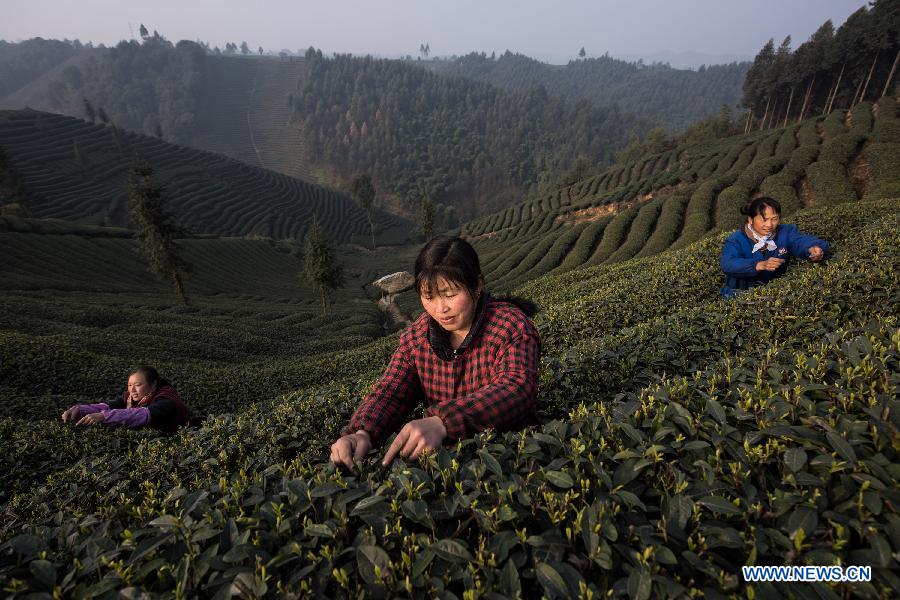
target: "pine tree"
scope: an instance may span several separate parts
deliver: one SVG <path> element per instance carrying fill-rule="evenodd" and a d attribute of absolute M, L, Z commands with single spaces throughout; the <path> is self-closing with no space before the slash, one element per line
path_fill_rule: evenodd
<path fill-rule="evenodd" d="M 90 168 L 90 163 L 85 152 L 81 149 L 78 138 L 75 138 L 73 142 L 73 157 L 76 163 L 79 167 L 83 175 L 86 175 Z"/>
<path fill-rule="evenodd" d="M 372 241 L 372 249 L 375 250 L 374 219 L 374 202 L 376 194 L 370 175 L 366 174 L 356 175 L 351 184 L 351 193 L 365 212 L 369 223 Z"/>
<path fill-rule="evenodd" d="M 337 260 L 326 234 L 319 224 L 318 219 L 314 216 L 312 224 L 306 234 L 304 242 L 304 265 L 302 277 L 306 282 L 319 290 L 323 314 L 327 314 L 328 307 L 332 300 L 332 292 L 344 285 L 344 268 Z"/>
<path fill-rule="evenodd" d="M 87 117 L 91 122 L 95 122 L 96 117 L 96 113 L 94 108 L 89 101 L 85 98 L 83 98 L 83 102 L 85 113 Z"/>
<path fill-rule="evenodd" d="M 430 197 L 426 195 L 421 202 L 420 217 L 420 225 L 424 235 L 426 242 L 432 238 L 434 234 L 435 212 L 434 204 Z"/>
<path fill-rule="evenodd" d="M 250 50 L 248 45 L 246 41 L 242 41 L 240 48 L 243 55 L 246 55 L 250 54 Z"/>
<path fill-rule="evenodd" d="M 170 215 L 165 212 L 163 206 L 166 195 L 164 187 L 156 181 L 152 168 L 145 161 L 139 160 L 133 164 L 130 172 L 128 193 L 130 206 L 130 219 L 137 229 L 137 236 L 141 250 L 148 262 L 151 271 L 172 283 L 179 298 L 187 305 L 188 301 L 184 288 L 184 279 L 190 272 L 190 266 L 179 254 L 179 248 L 174 242 L 174 236 L 177 230 Z"/>

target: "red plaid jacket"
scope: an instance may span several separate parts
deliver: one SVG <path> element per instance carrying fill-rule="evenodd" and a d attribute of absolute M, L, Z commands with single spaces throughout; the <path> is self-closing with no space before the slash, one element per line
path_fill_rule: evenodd
<path fill-rule="evenodd" d="M 485 297 L 479 305 L 472 328 L 461 346 L 455 351 L 449 346 L 449 334 L 425 312 L 400 335 L 400 343 L 380 381 L 355 412 L 343 434 L 366 430 L 375 446 L 381 445 L 386 438 L 399 429 L 419 401 L 425 401 L 427 415 L 440 417 L 447 431 L 446 442 L 462 439 L 488 428 L 500 431 L 518 429 L 537 422 L 536 402 L 540 349 L 539 336 L 531 321 L 521 309 L 509 302 L 492 300 Z"/>

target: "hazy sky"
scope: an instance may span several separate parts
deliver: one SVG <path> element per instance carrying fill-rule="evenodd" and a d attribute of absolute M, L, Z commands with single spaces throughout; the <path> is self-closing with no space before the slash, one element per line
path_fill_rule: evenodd
<path fill-rule="evenodd" d="M 583 46 L 591 57 L 607 52 L 616 57 L 670 60 L 675 65 L 753 57 L 770 36 L 779 41 L 790 34 L 796 47 L 830 17 L 837 28 L 849 14 L 865 4 L 865 0 L 550 0 L 546 1 L 470 0 L 436 2 L 423 0 L 334 0 L 330 1 L 228 0 L 0 0 L 0 39 L 14 41 L 36 37 L 77 39 L 110 45 L 137 33 L 140 22 L 173 41 L 200 39 L 222 47 L 229 41 L 272 50 L 318 47 L 326 53 L 345 52 L 386 56 L 417 55 L 420 44 L 428 42 L 434 55 L 446 56 L 474 51 L 519 52 L 549 62 L 566 62 Z"/>

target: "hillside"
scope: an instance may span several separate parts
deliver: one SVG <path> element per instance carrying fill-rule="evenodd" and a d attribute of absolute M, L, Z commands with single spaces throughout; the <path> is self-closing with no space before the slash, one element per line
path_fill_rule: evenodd
<path fill-rule="evenodd" d="M 381 213 L 382 246 L 371 252 L 352 243 L 368 233 L 365 216 L 345 196 L 272 171 L 110 127 L 37 111 L 0 111 L 0 194 L 19 203 L 0 219 L 0 582 L 7 597 L 422 598 L 894 598 L 900 579 L 900 97 L 887 96 L 802 120 L 772 121 L 741 136 L 695 131 L 657 146 L 646 139 L 596 175 L 462 224 L 458 231 L 476 246 L 490 292 L 508 291 L 536 302 L 541 349 L 538 425 L 511 434 L 488 431 L 383 469 L 376 450 L 351 474 L 327 462 L 329 447 L 389 362 L 399 337 L 384 330 L 371 280 L 412 265 L 420 245 L 408 243 L 406 224 Z M 785 222 L 829 241 L 832 253 L 822 264 L 796 260 L 784 277 L 725 302 L 719 258 L 725 237 L 741 223 L 738 206 L 759 193 L 781 200 Z M 171 190 L 179 223 L 204 234 L 177 240 L 194 269 L 187 306 L 148 273 L 124 222 L 123 171 L 137 154 L 151 162 Z M 144 362 L 157 365 L 206 421 L 169 437 L 146 431 L 72 428 L 59 420 L 60 411 L 74 402 L 102 401 L 119 392 L 129 370 Z M 337 241 L 348 280 L 325 315 L 302 280 L 298 240 L 316 212 Z M 236 90 L 252 85 L 242 100 L 203 117 L 218 121 L 246 110 L 248 128 L 235 128 L 214 143 L 239 144 L 283 119 L 254 93 L 283 86 L 249 62 L 228 71 Z M 860 566 L 871 576 L 859 581 L 747 583 L 743 566 Z M 399 304 L 414 313 L 420 299 L 406 291 Z"/>
<path fill-rule="evenodd" d="M 605 56 L 571 61 L 566 65 L 550 65 L 520 54 L 508 52 L 496 57 L 473 53 L 451 61 L 431 61 L 424 63 L 426 68 L 443 75 L 461 76 L 488 83 L 513 92 L 522 93 L 542 86 L 549 94 L 575 101 L 582 100 L 601 106 L 618 105 L 622 111 L 643 118 L 674 132 L 682 130 L 692 123 L 715 113 L 724 105 L 734 108 L 741 98 L 741 87 L 750 63 L 704 66 L 696 71 L 672 68 L 667 65 L 632 63 Z"/>
<path fill-rule="evenodd" d="M 249 381 L 247 400 L 197 429 L 164 439 L 145 432 L 73 431 L 35 408 L 23 414 L 23 396 L 4 394 L 3 489 L 12 491 L 0 540 L 0 582 L 13 597 L 44 591 L 77 596 L 126 589 L 157 593 L 177 587 L 191 594 L 370 596 L 432 597 L 478 589 L 483 594 L 565 597 L 628 588 L 634 598 L 750 593 L 735 564 L 862 564 L 872 566 L 871 583 L 792 584 L 791 590 L 887 598 L 896 586 L 897 424 L 895 420 L 900 242 L 896 226 L 900 205 L 894 199 L 798 211 L 795 223 L 834 242 L 835 257 L 823 265 L 798 265 L 784 278 L 727 305 L 718 298 L 720 234 L 661 256 L 543 278 L 522 289 L 544 307 L 537 323 L 544 345 L 540 403 L 544 424 L 520 433 L 480 435 L 410 464 L 383 470 L 368 462 L 359 475 L 341 474 L 323 463 L 327 447 L 389 356 L 393 345 L 383 341 L 296 364 L 304 379 L 287 379 L 298 391 L 273 398 Z M 81 328 L 117 326 L 96 313 L 75 324 L 58 312 L 72 299 L 60 294 L 23 312 L 23 302 L 7 302 L 6 317 L 19 332 L 4 331 L 3 380 L 53 393 L 50 384 L 87 389 L 116 369 L 88 370 L 92 355 L 63 343 Z M 255 308 L 222 306 L 238 334 Z M 214 302 L 191 317 L 203 336 L 216 317 Z M 198 363 L 179 385 L 219 375 Z M 255 368 L 259 380 L 282 380 L 284 370 Z M 239 388 L 247 371 L 234 370 L 228 383 Z M 781 598 L 775 585 L 751 588 Z M 216 393 L 207 393 L 202 401 L 214 406 Z"/>
<path fill-rule="evenodd" d="M 194 233 L 214 233 L 218 235 L 259 235 L 277 238 L 301 239 L 313 215 L 317 215 L 333 240 L 342 243 L 358 240 L 364 243 L 370 233 L 366 214 L 348 196 L 282 174 L 251 166 L 214 153 L 195 150 L 117 128 L 37 111 L 0 111 L 0 140 L 8 160 L 27 190 L 27 210 L 33 217 L 65 219 L 81 223 L 123 226 L 127 224 L 127 174 L 133 160 L 138 157 L 148 161 L 169 192 L 172 210 L 179 225 Z M 409 224 L 396 217 L 380 211 L 376 215 L 376 232 L 382 242 L 401 243 L 409 232 Z"/>
<path fill-rule="evenodd" d="M 757 193 L 771 195 L 780 201 L 788 217 L 805 206 L 831 206 L 842 202 L 900 196 L 896 177 L 900 169 L 900 127 L 896 97 L 883 97 L 877 104 L 861 103 L 848 112 L 840 110 L 782 128 L 769 129 L 709 142 L 683 145 L 618 166 L 531 202 L 521 203 L 465 224 L 460 231 L 473 241 L 481 256 L 486 277 L 494 289 L 509 289 L 549 272 L 562 272 L 584 266 L 615 263 L 687 246 L 715 227 L 731 229 L 740 223 L 739 206 Z"/>

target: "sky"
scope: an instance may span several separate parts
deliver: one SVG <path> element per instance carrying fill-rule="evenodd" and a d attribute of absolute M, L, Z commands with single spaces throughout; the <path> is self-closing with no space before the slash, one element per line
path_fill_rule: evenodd
<path fill-rule="evenodd" d="M 246 41 L 251 48 L 278 51 L 285 49 L 296 52 L 312 46 L 328 54 L 335 52 L 390 57 L 418 54 L 420 45 L 428 43 L 432 56 L 462 55 L 474 51 L 499 54 L 508 50 L 560 65 L 575 57 L 582 46 L 589 56 L 609 55 L 630 60 L 663 61 L 682 67 L 752 59 L 770 37 L 778 42 L 791 34 L 794 48 L 805 40 L 828 18 L 838 27 L 854 11 L 865 4 L 865 0 L 516 0 L 456 0 L 452 1 L 408 0 L 215 0 L 0 0 L 0 40 L 17 41 L 35 37 L 76 39 L 111 45 L 137 35 L 141 22 L 173 42 L 183 39 L 207 41 L 213 46 Z"/>

